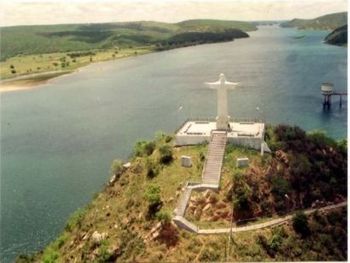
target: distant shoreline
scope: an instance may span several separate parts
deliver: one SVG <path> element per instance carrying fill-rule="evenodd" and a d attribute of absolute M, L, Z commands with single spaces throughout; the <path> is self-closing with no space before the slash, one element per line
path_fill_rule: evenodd
<path fill-rule="evenodd" d="M 189 47 L 194 46 L 206 44 L 215 44 L 227 42 L 231 41 L 219 41 L 217 42 L 212 42 L 198 43 L 190 45 L 184 45 L 162 50 L 158 50 L 154 48 L 144 48 L 143 52 L 138 49 L 135 49 L 135 52 L 131 52 L 123 55 L 119 57 L 114 57 L 107 59 L 96 60 L 78 65 L 77 64 L 75 68 L 67 70 L 47 71 L 29 74 L 25 74 L 11 78 L 7 78 L 0 81 L 0 94 L 3 93 L 17 91 L 27 90 L 36 88 L 38 85 L 46 83 L 48 80 L 53 79 L 62 75 L 69 74 L 78 71 L 78 70 L 94 63 L 102 62 L 111 61 L 134 56 L 138 56 L 158 52 L 168 51 L 170 50 Z M 236 39 L 231 40 L 235 41 Z"/>
<path fill-rule="evenodd" d="M 15 91 L 26 90 L 36 88 L 39 84 L 43 84 L 45 83 L 50 79 L 56 78 L 56 77 L 60 76 L 74 72 L 74 70 L 68 70 L 66 71 L 55 71 L 39 73 L 27 75 L 25 75 L 13 78 L 0 81 L 0 93 L 3 93 Z"/>
<path fill-rule="evenodd" d="M 136 54 L 124 55 L 120 57 L 116 58 L 107 59 L 94 61 L 88 63 L 84 63 L 80 65 L 73 69 L 65 70 L 49 71 L 30 74 L 26 74 L 18 76 L 11 78 L 7 78 L 0 81 L 0 94 L 3 93 L 17 91 L 33 89 L 37 87 L 38 85 L 46 83 L 48 80 L 56 78 L 63 75 L 70 74 L 79 70 L 85 67 L 94 63 L 101 62 L 110 61 L 119 59 L 133 56 L 147 54 L 155 51 L 147 50 L 147 52 L 140 54 Z"/>

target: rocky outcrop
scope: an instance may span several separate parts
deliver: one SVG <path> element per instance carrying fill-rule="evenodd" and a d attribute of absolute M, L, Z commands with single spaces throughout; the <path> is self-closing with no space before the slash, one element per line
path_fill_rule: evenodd
<path fill-rule="evenodd" d="M 347 24 L 336 29 L 326 36 L 324 40 L 327 44 L 329 44 L 341 46 L 347 45 Z"/>

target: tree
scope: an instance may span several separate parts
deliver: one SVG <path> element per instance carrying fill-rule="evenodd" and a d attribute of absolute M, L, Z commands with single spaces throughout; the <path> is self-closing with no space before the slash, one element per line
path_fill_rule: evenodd
<path fill-rule="evenodd" d="M 304 212 L 300 211 L 298 211 L 293 217 L 293 228 L 295 231 L 296 232 L 300 234 L 304 237 L 309 235 L 310 233 L 309 224 L 308 226 L 308 221 L 307 217 Z"/>
<path fill-rule="evenodd" d="M 149 204 L 152 205 L 159 204 L 161 202 L 160 193 L 161 191 L 159 186 L 154 184 L 150 184 L 152 185 L 149 185 L 147 189 L 146 188 L 145 196 Z"/>
<path fill-rule="evenodd" d="M 148 207 L 148 217 L 150 218 L 154 218 L 154 217 L 159 210 L 161 209 L 162 203 L 161 199 L 160 194 L 161 191 L 159 186 L 154 184 L 152 184 L 148 186 L 145 193 L 145 197 L 147 200 L 149 204 Z"/>
<path fill-rule="evenodd" d="M 252 194 L 252 190 L 248 184 L 246 182 L 244 178 L 244 175 L 240 173 L 235 173 L 233 176 L 233 185 L 228 194 L 228 195 L 232 195 L 232 199 L 235 216 L 236 219 L 243 219 L 250 218 L 252 215 L 251 202 Z"/>
<path fill-rule="evenodd" d="M 326 135 L 326 133 L 322 131 L 313 131 L 308 134 L 308 138 L 314 143 L 318 146 L 321 147 L 330 146 L 335 147 L 336 145 L 336 141 Z"/>
<path fill-rule="evenodd" d="M 139 157 L 144 156 L 150 156 L 153 152 L 154 151 L 156 146 L 155 142 L 140 141 L 136 143 L 134 147 L 134 155 Z"/>
<path fill-rule="evenodd" d="M 297 190 L 304 190 L 308 189 L 310 185 L 308 184 L 309 178 L 311 176 L 311 169 L 312 167 L 310 162 L 307 156 L 300 154 L 296 154 L 291 158 L 290 165 L 291 183 L 293 187 Z"/>
<path fill-rule="evenodd" d="M 173 154 L 171 146 L 167 145 L 164 145 L 159 148 L 160 157 L 159 159 L 160 163 L 165 164 L 169 164 L 173 159 Z"/>

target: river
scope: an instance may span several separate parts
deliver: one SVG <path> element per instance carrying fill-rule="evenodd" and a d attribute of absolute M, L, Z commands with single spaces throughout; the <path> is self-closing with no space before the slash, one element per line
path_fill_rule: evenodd
<path fill-rule="evenodd" d="M 78 208 L 85 205 L 109 178 L 109 165 L 114 158 L 127 159 L 135 142 L 141 139 L 150 139 L 159 130 L 172 133 L 187 117 L 216 117 L 216 93 L 202 85 L 206 81 L 216 81 L 220 73 L 224 73 L 228 80 L 241 82 L 241 87 L 229 92 L 229 110 L 233 118 L 261 118 L 270 123 L 285 123 L 298 125 L 307 130 L 322 129 L 335 138 L 345 138 L 347 134 L 347 104 L 340 109 L 335 101 L 331 112 L 322 111 L 320 88 L 321 82 L 332 82 L 337 90 L 344 92 L 347 88 L 347 49 L 321 43 L 327 31 L 299 31 L 268 26 L 250 33 L 251 37 L 230 42 L 189 47 L 90 65 L 75 73 L 54 79 L 36 89 L 1 93 L 1 262 L 9 262 L 19 253 L 28 253 L 42 248 L 57 236 L 62 229 L 69 215 Z M 306 37 L 297 39 L 293 37 L 302 34 Z"/>

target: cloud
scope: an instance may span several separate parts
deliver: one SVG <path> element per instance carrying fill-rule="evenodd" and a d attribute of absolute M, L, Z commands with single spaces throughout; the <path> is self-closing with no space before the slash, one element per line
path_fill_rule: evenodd
<path fill-rule="evenodd" d="M 169 22 L 175 22 L 188 19 L 203 18 L 223 19 L 232 20 L 276 20 L 291 19 L 296 17 L 303 18 L 312 18 L 320 15 L 347 10 L 347 0 L 311 0 L 307 1 L 295 0 L 122 0 L 118 1 L 106 0 L 93 1 L 75 0 L 53 0 L 49 1 L 45 0 L 13 0 L 10 2 L 0 1 L 0 22 L 1 26 L 17 25 L 40 24 L 81 23 L 113 22 L 124 21 L 151 20 Z"/>

